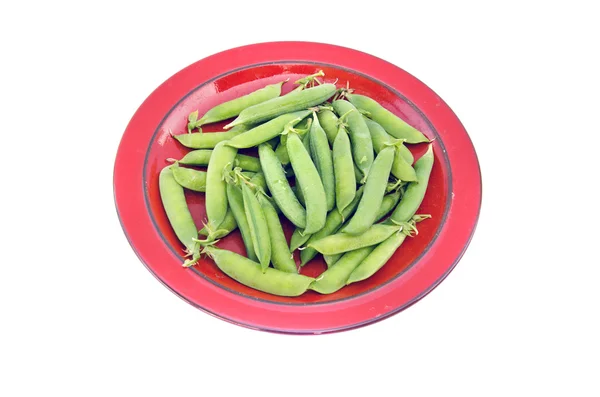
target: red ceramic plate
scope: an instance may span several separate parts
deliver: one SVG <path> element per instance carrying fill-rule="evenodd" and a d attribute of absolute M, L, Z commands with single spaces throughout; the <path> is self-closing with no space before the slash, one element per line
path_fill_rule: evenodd
<path fill-rule="evenodd" d="M 323 333 L 349 329 L 378 321 L 406 308 L 427 294 L 447 276 L 462 256 L 474 232 L 481 204 L 481 178 L 477 157 L 467 133 L 454 113 L 434 92 L 413 76 L 386 61 L 352 49 L 318 43 L 296 42 L 271 42 L 230 49 L 199 61 L 178 72 L 154 91 L 138 109 L 126 129 L 119 147 L 114 170 L 114 188 L 117 211 L 126 236 L 139 258 L 158 280 L 187 302 L 210 314 L 239 325 L 267 331 L 291 333 Z M 198 108 L 200 115 L 215 105 L 289 77 L 290 81 L 319 70 L 324 70 L 328 83 L 337 80 L 339 85 L 349 84 L 356 92 L 370 96 L 433 139 L 435 163 L 427 193 L 419 212 L 431 214 L 433 218 L 419 224 L 419 235 L 407 240 L 386 265 L 370 279 L 350 285 L 331 295 L 323 295 L 310 291 L 299 297 L 289 298 L 274 296 L 245 287 L 223 274 L 210 259 L 202 259 L 196 267 L 181 268 L 183 249 L 171 229 L 161 204 L 157 177 L 169 158 L 178 158 L 188 151 L 169 135 L 185 133 L 187 115 Z M 205 218 L 203 194 L 187 192 L 188 203 L 198 226 Z M 237 230 L 218 244 L 222 247 L 244 253 L 240 236 Z M 301 270 L 303 274 L 316 276 L 326 268 L 322 259 L 316 259 Z M 411 149 L 417 158 L 425 151 L 426 145 L 412 145 Z M 218 131 L 223 124 L 208 126 L 205 131 Z M 287 223 L 283 225 L 289 238 L 293 228 Z M 286 83 L 284 93 L 292 89 L 292 83 Z"/>

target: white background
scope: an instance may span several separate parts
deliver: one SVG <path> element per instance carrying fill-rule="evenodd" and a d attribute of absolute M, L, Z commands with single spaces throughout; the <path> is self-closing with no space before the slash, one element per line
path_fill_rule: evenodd
<path fill-rule="evenodd" d="M 350 2 L 217 1 L 213 4 L 200 0 L 152 5 L 124 1 L 84 2 L 2 2 L 0 9 L 0 159 L 2 163 L 0 279 L 0 396 L 166 396 L 219 395 L 304 396 L 354 395 L 467 396 L 600 395 L 598 258 L 599 105 L 598 14 L 585 1 L 504 1 L 500 2 L 432 1 L 394 2 L 396 9 L 382 1 Z M 139 262 L 122 233 L 114 208 L 112 186 L 113 163 L 120 137 L 135 110 L 152 90 L 178 70 L 204 57 L 235 46 L 275 40 L 319 41 L 351 47 L 384 58 L 413 74 L 435 90 L 455 111 L 473 139 L 483 171 L 484 201 L 478 229 L 464 258 L 450 276 L 425 299 L 402 313 L 377 324 L 349 332 L 313 337 L 294 337 L 247 330 L 218 320 L 189 306 L 161 285 Z"/>

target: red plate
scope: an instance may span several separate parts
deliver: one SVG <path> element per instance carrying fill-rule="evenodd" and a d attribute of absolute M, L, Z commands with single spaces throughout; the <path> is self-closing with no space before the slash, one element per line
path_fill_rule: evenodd
<path fill-rule="evenodd" d="M 240 325 L 256 329 L 289 333 L 323 333 L 349 329 L 378 321 L 406 308 L 427 294 L 447 276 L 462 256 L 475 230 L 481 203 L 481 177 L 477 157 L 469 137 L 455 114 L 434 92 L 410 74 L 383 60 L 355 50 L 325 44 L 301 42 L 271 42 L 230 49 L 196 62 L 171 77 L 151 94 L 136 112 L 126 129 L 119 147 L 114 170 L 114 188 L 117 211 L 126 236 L 142 262 L 162 283 L 189 303 L 212 315 Z M 408 239 L 387 264 L 372 278 L 346 287 L 331 295 L 323 295 L 310 291 L 299 297 L 289 298 L 274 296 L 245 287 L 223 274 L 210 259 L 202 259 L 197 266 L 187 269 L 181 267 L 183 248 L 171 229 L 161 204 L 158 187 L 158 175 L 169 157 L 178 158 L 188 151 L 169 135 L 185 133 L 187 115 L 197 109 L 202 114 L 217 104 L 287 78 L 291 81 L 323 69 L 327 82 L 338 79 L 339 86 L 349 82 L 355 92 L 371 96 L 434 140 L 435 163 L 426 197 L 418 213 L 431 214 L 433 218 L 420 223 L 418 236 Z M 198 226 L 205 219 L 203 194 L 188 192 L 188 203 Z M 237 230 L 218 244 L 222 247 L 244 253 L 240 236 Z M 322 259 L 316 259 L 301 270 L 303 274 L 315 276 L 326 268 Z M 412 145 L 416 159 L 425 151 L 425 145 Z M 205 131 L 218 131 L 223 124 L 208 126 Z M 291 224 L 284 224 L 289 239 L 292 230 Z M 284 93 L 292 89 L 292 83 L 286 83 Z"/>

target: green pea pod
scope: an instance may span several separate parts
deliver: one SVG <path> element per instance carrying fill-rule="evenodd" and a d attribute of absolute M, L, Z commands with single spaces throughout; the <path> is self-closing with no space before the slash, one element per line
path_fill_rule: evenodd
<path fill-rule="evenodd" d="M 324 272 L 314 281 L 309 285 L 309 289 L 313 290 L 322 294 L 329 294 L 337 291 L 347 284 L 346 283 L 351 273 L 362 263 L 364 259 L 368 257 L 375 248 L 375 246 L 369 246 L 345 253 L 335 265 L 329 268 Z"/>
<path fill-rule="evenodd" d="M 206 213 L 209 224 L 216 228 L 221 224 L 227 212 L 228 205 L 226 191 L 226 183 L 223 177 L 226 168 L 232 169 L 237 152 L 237 149 L 226 145 L 227 141 L 218 143 L 214 150 L 207 168 L 205 201 Z"/>
<path fill-rule="evenodd" d="M 206 186 L 207 173 L 205 172 L 183 167 L 179 167 L 178 163 L 174 163 L 171 169 L 173 174 L 174 179 L 183 187 L 190 190 L 200 192 L 205 192 Z"/>
<path fill-rule="evenodd" d="M 362 195 L 363 185 L 357 190 L 355 198 L 344 210 L 341 214 L 336 210 L 328 213 L 324 227 L 319 231 L 314 234 L 305 233 L 303 229 L 299 228 L 295 229 L 291 237 L 290 246 L 290 251 L 294 251 L 306 243 L 310 239 L 316 240 L 331 234 L 338 230 L 344 219 L 352 215 Z M 301 254 L 302 266 L 315 256 L 311 255 L 314 250 L 305 247 Z M 303 253 L 307 251 L 309 252 L 305 255 L 306 261 L 303 260 Z"/>
<path fill-rule="evenodd" d="M 363 177 L 361 172 L 357 167 L 355 164 L 353 164 L 354 168 L 354 172 L 355 180 L 356 184 L 362 184 Z"/>
<path fill-rule="evenodd" d="M 355 107 L 368 113 L 370 118 L 379 124 L 391 135 L 398 139 L 405 139 L 407 143 L 413 144 L 425 142 L 430 142 L 425 135 L 382 106 L 376 101 L 366 96 L 354 94 L 347 94 L 346 97 Z"/>
<path fill-rule="evenodd" d="M 200 192 L 205 192 L 206 188 L 206 172 L 188 168 L 178 166 L 178 163 L 174 163 L 172 167 L 173 176 L 178 183 L 183 187 L 190 190 Z M 254 172 L 248 172 L 246 171 L 241 173 L 248 178 L 252 178 L 255 174 Z"/>
<path fill-rule="evenodd" d="M 394 192 L 384 196 L 380 209 L 377 214 L 376 221 L 377 222 L 384 218 L 391 210 L 395 208 L 399 201 L 401 196 L 401 192 Z M 342 254 L 334 254 L 332 255 L 324 255 L 324 259 L 328 267 L 330 267 L 339 260 Z M 343 233 L 344 229 L 343 225 L 336 233 Z"/>
<path fill-rule="evenodd" d="M 292 257 L 279 218 L 275 209 L 267 197 L 263 194 L 259 194 L 258 199 L 261 205 L 267 223 L 270 240 L 271 250 L 271 260 L 275 268 L 282 271 L 294 273 L 298 273 L 296 264 Z"/>
<path fill-rule="evenodd" d="M 430 145 L 426 153 L 418 160 L 416 162 L 414 166 L 417 178 L 417 182 L 413 182 L 409 183 L 403 196 L 400 202 L 390 217 L 391 221 L 400 223 L 409 221 L 415 214 L 422 202 L 426 192 L 434 162 L 434 155 L 432 145 Z"/>
<path fill-rule="evenodd" d="M 287 135 L 281 135 L 279 138 L 279 142 L 280 142 L 275 151 L 277 157 L 283 166 L 287 166 L 290 162 L 289 157 L 286 146 L 287 139 Z M 301 130 L 305 129 L 309 127 L 308 123 L 311 118 L 305 118 L 296 125 L 294 129 Z M 308 146 L 308 142 L 303 136 L 303 142 L 308 151 L 310 150 Z"/>
<path fill-rule="evenodd" d="M 335 182 L 333 161 L 332 154 L 325 132 L 319 123 L 316 113 L 313 113 L 313 122 L 310 131 L 306 138 L 309 142 L 311 156 L 319 174 L 325 191 L 326 199 L 327 211 L 331 211 L 335 206 Z"/>
<path fill-rule="evenodd" d="M 375 248 L 360 264 L 349 276 L 346 284 L 364 280 L 370 277 L 377 272 L 380 268 L 384 266 L 402 244 L 405 240 L 407 236 L 412 236 L 412 232 L 416 231 L 415 224 L 425 219 L 430 218 L 430 215 L 415 215 L 407 224 L 407 228 L 402 230 L 402 232 L 393 234 L 384 241 L 376 246 Z"/>
<path fill-rule="evenodd" d="M 240 149 L 254 147 L 266 142 L 279 135 L 290 122 L 295 123 L 299 122 L 310 114 L 310 110 L 303 110 L 284 114 L 234 137 L 228 141 L 228 145 Z"/>
<path fill-rule="evenodd" d="M 350 140 L 344 126 L 340 125 L 339 130 L 334 142 L 332 155 L 334 170 L 335 190 L 336 204 L 338 212 L 342 212 L 354 199 L 356 192 L 356 181 L 354 173 L 354 164 L 352 158 L 351 145 Z"/>
<path fill-rule="evenodd" d="M 343 100 L 337 100 L 332 103 L 333 107 L 338 114 L 344 115 L 347 121 L 352 147 L 352 152 L 355 163 L 360 170 L 363 176 L 361 181 L 363 184 L 366 180 L 373 162 L 374 161 L 373 146 L 369 130 L 365 122 L 363 117 L 350 102 Z"/>
<path fill-rule="evenodd" d="M 270 120 L 280 115 L 305 109 L 322 103 L 334 95 L 336 88 L 334 84 L 324 84 L 299 91 L 293 91 L 287 94 L 244 109 L 234 121 L 224 127 L 229 128 L 241 124 L 252 124 Z"/>
<path fill-rule="evenodd" d="M 275 153 L 279 161 L 283 166 L 287 166 L 289 163 L 289 155 L 288 155 L 285 142 L 281 142 L 277 147 L 275 151 Z M 283 135 L 282 138 L 283 140 Z"/>
<path fill-rule="evenodd" d="M 305 233 L 313 233 L 321 229 L 325 223 L 327 213 L 325 192 L 317 170 L 297 133 L 289 131 L 286 145 L 292 167 L 296 176 L 296 180 L 303 194 L 306 205 L 306 222 Z"/>
<path fill-rule="evenodd" d="M 230 210 L 240 231 L 245 248 L 247 257 L 256 262 L 258 259 L 255 252 L 249 223 L 245 211 L 243 195 L 241 188 L 230 181 L 227 186 L 227 197 Z"/>
<path fill-rule="evenodd" d="M 269 266 L 271 258 L 271 247 L 268 226 L 263 210 L 256 196 L 244 181 L 242 184 L 242 189 L 245 213 L 250 227 L 250 232 L 252 239 L 254 250 L 264 273 Z"/>
<path fill-rule="evenodd" d="M 245 125 L 241 125 L 225 132 L 213 132 L 191 133 L 182 134 L 173 136 L 176 140 L 184 146 L 193 149 L 212 149 L 220 142 L 229 140 L 241 134 L 249 129 L 249 127 Z"/>
<path fill-rule="evenodd" d="M 263 173 L 271 195 L 287 219 L 288 219 L 295 225 L 302 228 L 306 226 L 306 212 L 295 195 L 290 186 L 282 166 L 275 153 L 269 145 L 261 144 L 258 150 Z"/>
<path fill-rule="evenodd" d="M 416 181 L 417 179 L 416 173 L 414 169 L 405 159 L 400 152 L 400 148 L 404 148 L 403 141 L 399 141 L 394 144 L 395 153 L 393 162 L 391 170 L 391 174 L 399 180 L 401 181 L 410 182 Z"/>
<path fill-rule="evenodd" d="M 384 128 L 374 121 L 367 118 L 363 116 L 366 123 L 369 129 L 373 143 L 373 147 L 376 153 L 379 153 L 382 149 L 386 147 L 386 144 L 391 144 L 394 142 L 395 138 L 394 138 L 386 132 Z M 410 165 L 412 165 L 414 161 L 414 158 L 411 152 L 406 146 L 402 145 L 398 147 L 398 151 L 405 161 Z"/>
<path fill-rule="evenodd" d="M 356 211 L 357 215 L 353 216 L 349 223 L 345 228 L 344 233 L 359 235 L 366 231 L 375 221 L 379 209 L 383 200 L 394 157 L 395 149 L 390 147 L 384 149 L 379 153 L 370 170 L 365 187 L 365 191 Z"/>
<path fill-rule="evenodd" d="M 411 165 L 414 159 L 409 149 L 405 147 L 402 140 L 396 139 L 387 134 L 383 128 L 375 122 L 365 117 L 363 117 L 369 129 L 371 135 L 375 152 L 378 153 L 385 148 L 391 146 L 395 147 L 395 154 L 394 161 L 392 165 L 391 173 L 398 179 L 402 181 L 416 181 L 416 173 Z"/>
<path fill-rule="evenodd" d="M 302 193 L 302 188 L 301 190 L 297 184 L 293 186 L 292 185 L 292 190 L 303 207 L 307 206 L 306 205 L 303 194 Z"/>
<path fill-rule="evenodd" d="M 305 148 L 305 149 L 309 155 L 310 156 L 312 156 L 311 151 L 310 138 L 310 134 L 308 133 L 304 133 L 306 134 L 301 134 L 300 137 Z"/>
<path fill-rule="evenodd" d="M 333 111 L 328 109 L 324 109 L 319 111 L 317 115 L 319 122 L 326 134 L 330 145 L 331 145 L 332 147 L 338 132 L 338 118 Z"/>
<path fill-rule="evenodd" d="M 220 239 L 226 236 L 238 228 L 238 226 L 231 207 L 231 203 L 229 201 L 229 208 L 225 218 L 217 230 L 212 231 L 205 225 L 198 233 L 204 236 L 208 236 L 212 234 L 212 239 Z M 241 197 L 241 190 L 240 195 Z"/>
<path fill-rule="evenodd" d="M 305 243 L 307 242 L 311 235 L 312 234 L 302 234 L 304 229 L 300 228 L 296 228 L 293 233 L 290 240 L 290 251 L 294 251 L 300 247 Z M 326 220 L 326 226 L 327 224 L 327 218 Z"/>
<path fill-rule="evenodd" d="M 258 172 L 252 176 L 250 180 L 250 184 L 256 186 L 257 189 L 260 190 L 266 191 L 267 189 L 267 183 L 265 177 L 265 176 L 262 172 Z M 242 175 L 246 174 L 242 172 Z"/>
<path fill-rule="evenodd" d="M 326 237 L 336 232 L 340 227 L 345 219 L 351 216 L 356 209 L 363 193 L 363 185 L 357 191 L 354 200 L 345 208 L 341 214 L 337 211 L 331 211 L 328 215 L 324 227 L 317 232 L 309 236 L 307 243 L 308 244 Z M 301 265 L 303 266 L 311 260 L 317 255 L 317 251 L 311 247 L 307 247 L 300 252 Z"/>
<path fill-rule="evenodd" d="M 159 188 L 161 200 L 170 224 L 180 242 L 185 246 L 187 254 L 193 256 L 192 262 L 199 258 L 199 245 L 194 241 L 198 236 L 198 231 L 187 205 L 183 188 L 176 181 L 173 176 L 172 170 L 172 166 L 167 166 L 161 170 L 159 177 Z"/>
<path fill-rule="evenodd" d="M 251 93 L 220 104 L 207 111 L 195 124 L 196 127 L 228 119 L 237 116 L 245 109 L 258 104 L 280 96 L 282 86 L 285 81 L 282 81 L 278 83 L 268 85 Z"/>
<path fill-rule="evenodd" d="M 339 233 L 331 235 L 319 240 L 310 243 L 306 246 L 312 248 L 323 254 L 328 255 L 342 253 L 354 250 L 360 248 L 377 244 L 388 238 L 391 234 L 399 231 L 403 226 L 397 225 L 375 224 L 358 236 L 345 233 Z"/>
<path fill-rule="evenodd" d="M 189 152 L 180 159 L 179 160 L 171 158 L 167 159 L 167 161 L 175 162 L 184 165 L 201 166 L 205 166 L 209 164 L 210 158 L 212 154 L 212 149 L 196 149 L 198 150 L 193 150 Z"/>
<path fill-rule="evenodd" d="M 392 256 L 405 240 L 407 236 L 405 233 L 394 233 L 380 244 L 376 246 L 370 247 L 371 251 L 348 276 L 345 283 L 349 284 L 367 279 L 380 269 Z M 343 258 L 331 268 L 334 269 Z"/>
<path fill-rule="evenodd" d="M 251 288 L 264 292 L 280 296 L 298 296 L 303 294 L 314 279 L 314 278 L 295 273 L 285 272 L 272 268 L 268 268 L 264 271 L 261 270 L 261 266 L 257 263 L 245 257 L 231 251 L 225 250 L 212 246 L 207 246 L 204 250 L 207 254 L 211 256 L 217 266 L 226 274 L 233 279 Z"/>

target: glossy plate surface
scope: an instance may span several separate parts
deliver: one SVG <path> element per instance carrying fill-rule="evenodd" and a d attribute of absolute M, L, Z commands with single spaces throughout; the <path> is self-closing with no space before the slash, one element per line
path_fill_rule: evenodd
<path fill-rule="evenodd" d="M 128 125 L 118 150 L 114 172 L 114 189 L 117 212 L 128 240 L 142 262 L 162 283 L 183 299 L 206 312 L 228 321 L 251 328 L 285 333 L 321 333 L 343 330 L 374 322 L 404 309 L 424 296 L 442 281 L 454 267 L 464 252 L 474 232 L 481 204 L 481 176 L 474 148 L 465 130 L 451 109 L 427 86 L 400 68 L 373 56 L 347 48 L 308 42 L 272 42 L 231 49 L 198 61 L 174 75 L 154 91 L 139 108 Z M 325 82 L 337 82 L 339 87 L 348 83 L 358 93 L 370 96 L 433 139 L 435 163 L 426 197 L 418 213 L 432 215 L 432 219 L 420 223 L 418 236 L 408 239 L 384 267 L 370 279 L 350 285 L 331 295 L 321 295 L 312 291 L 295 298 L 278 297 L 245 287 L 222 273 L 210 259 L 202 259 L 197 266 L 187 269 L 181 268 L 183 249 L 170 227 L 159 196 L 158 177 L 168 158 L 179 158 L 189 151 L 169 135 L 186 133 L 187 115 L 198 108 L 200 116 L 215 105 L 275 82 L 290 79 L 283 87 L 283 93 L 292 90 L 292 81 L 319 70 L 325 71 Z M 187 197 L 191 212 L 199 228 L 205 218 L 203 194 L 188 192 Z M 236 231 L 219 243 L 220 247 L 244 253 L 240 233 Z M 303 274 L 316 276 L 326 268 L 320 256 L 302 269 Z M 426 149 L 426 145 L 409 145 L 417 160 Z M 226 122 L 205 126 L 204 131 L 219 131 Z M 288 239 L 293 229 L 290 223 L 283 222 Z"/>

